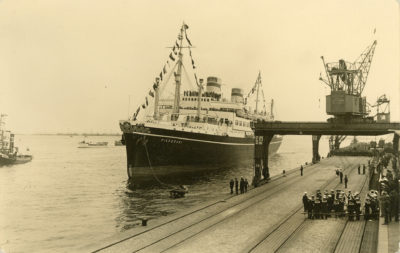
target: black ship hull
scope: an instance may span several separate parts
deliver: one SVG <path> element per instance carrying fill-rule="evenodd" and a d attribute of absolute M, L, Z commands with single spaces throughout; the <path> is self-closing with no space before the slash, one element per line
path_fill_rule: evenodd
<path fill-rule="evenodd" d="M 155 179 L 175 177 L 179 175 L 202 172 L 208 170 L 214 170 L 223 167 L 236 166 L 242 164 L 249 165 L 253 159 L 254 155 L 254 139 L 251 137 L 244 138 L 212 135 L 200 133 L 156 128 L 143 127 L 137 128 L 132 131 L 124 131 L 124 139 L 126 147 L 127 157 L 127 169 L 129 177 L 132 183 L 137 183 L 145 181 L 154 181 Z M 274 137 L 270 144 L 270 153 L 275 153 L 278 149 L 282 141 L 282 137 Z"/>
<path fill-rule="evenodd" d="M 0 166 L 12 165 L 17 164 L 21 164 L 29 162 L 32 160 L 32 156 L 28 155 L 20 155 L 22 156 L 10 157 L 6 157 L 0 156 Z"/>

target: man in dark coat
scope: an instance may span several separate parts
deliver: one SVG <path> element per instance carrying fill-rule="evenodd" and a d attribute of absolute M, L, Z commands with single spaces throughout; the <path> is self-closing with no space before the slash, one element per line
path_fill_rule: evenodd
<path fill-rule="evenodd" d="M 241 177 L 240 182 L 240 193 L 243 194 L 244 192 L 244 181 L 243 177 Z"/>
<path fill-rule="evenodd" d="M 392 190 L 389 195 L 390 196 L 391 206 L 390 204 L 391 210 L 391 217 L 394 217 L 396 222 L 400 221 L 399 220 L 399 214 L 398 216 L 399 210 L 399 194 L 394 190 Z"/>
<path fill-rule="evenodd" d="M 343 181 L 343 175 L 342 171 L 339 171 L 340 183 L 344 182 Z"/>
<path fill-rule="evenodd" d="M 347 188 L 348 178 L 346 174 L 344 179 L 345 187 L 346 188 Z"/>
<path fill-rule="evenodd" d="M 315 198 L 313 194 L 311 200 L 310 198 L 307 205 L 308 211 L 307 209 L 308 213 L 308 218 L 310 219 L 314 219 L 314 210 Z"/>
<path fill-rule="evenodd" d="M 303 166 L 301 164 L 300 171 L 302 177 L 303 175 Z"/>
<path fill-rule="evenodd" d="M 231 179 L 229 184 L 230 186 L 230 193 L 233 194 L 234 181 L 235 180 Z"/>
<path fill-rule="evenodd" d="M 304 208 L 304 212 L 306 212 L 308 209 L 308 199 L 309 201 L 307 194 L 307 192 L 304 192 L 304 194 L 302 198 L 302 200 Z"/>
<path fill-rule="evenodd" d="M 236 195 L 238 195 L 238 191 L 239 183 L 237 178 L 235 178 L 235 189 Z"/>
<path fill-rule="evenodd" d="M 382 213 L 384 217 L 384 224 L 382 225 L 387 225 L 389 223 L 390 219 L 390 198 L 388 194 L 384 191 L 383 191 L 381 195 L 381 199 L 380 201 L 382 204 Z"/>

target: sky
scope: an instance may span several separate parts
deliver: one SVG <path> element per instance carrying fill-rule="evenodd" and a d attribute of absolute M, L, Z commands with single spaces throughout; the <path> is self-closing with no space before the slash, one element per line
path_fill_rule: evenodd
<path fill-rule="evenodd" d="M 374 39 L 378 41 L 364 94 L 372 105 L 380 95 L 385 94 L 391 99 L 391 121 L 399 121 L 400 75 L 400 30 L 399 2 L 394 0 L 344 0 L 332 1 L 316 0 L 294 1 L 275 1 L 255 0 L 251 1 L 179 0 L 151 1 L 121 0 L 88 0 L 84 1 L 62 0 L 0 0 L 0 112 L 7 114 L 7 127 L 18 133 L 94 132 L 119 132 L 118 120 L 127 119 L 144 100 L 156 77 L 164 65 L 170 52 L 183 21 L 189 25 L 188 34 L 195 48 L 192 49 L 199 77 L 216 76 L 222 78 L 224 91 L 234 87 L 250 89 L 261 71 L 266 98 L 275 100 L 274 114 L 278 120 L 293 121 L 325 121 L 328 117 L 325 112 L 325 97 L 329 92 L 329 88 L 317 79 L 324 70 L 320 56 L 324 56 L 327 61 L 337 61 L 342 58 L 353 62 Z"/>

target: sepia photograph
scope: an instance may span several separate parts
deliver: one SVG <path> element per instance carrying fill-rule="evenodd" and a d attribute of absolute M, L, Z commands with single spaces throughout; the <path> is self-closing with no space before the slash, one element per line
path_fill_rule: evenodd
<path fill-rule="evenodd" d="M 321 253 L 400 253 L 400 161 L 399 157 L 400 125 L 400 0 L 312 0 L 300 1 L 252 0 L 248 1 L 174 0 L 85 0 L 0 0 L 0 253 L 53 252 L 122 253 L 143 252 L 222 253 L 290 252 Z"/>

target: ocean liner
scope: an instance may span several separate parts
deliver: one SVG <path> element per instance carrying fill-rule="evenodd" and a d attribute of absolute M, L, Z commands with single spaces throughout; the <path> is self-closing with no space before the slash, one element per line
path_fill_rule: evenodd
<path fill-rule="evenodd" d="M 144 102 L 135 112 L 132 118 L 120 121 L 120 127 L 123 133 L 122 142 L 126 147 L 128 176 L 131 182 L 136 183 L 151 180 L 159 181 L 167 177 L 175 177 L 183 174 L 217 169 L 234 165 L 251 163 L 254 155 L 254 134 L 251 127 L 256 120 L 273 120 L 272 108 L 274 100 L 271 100 L 270 112 L 267 111 L 260 73 L 250 92 L 245 97 L 242 88 L 232 88 L 230 100 L 223 97 L 221 86 L 222 82 L 220 78 L 213 76 L 207 77 L 205 86 L 203 79 L 197 79 L 196 69 L 191 50 L 192 46 L 187 34 L 188 25 L 183 24 L 165 66 L 157 77 Z M 182 90 L 182 74 L 188 75 L 183 63 L 183 53 L 186 49 L 189 53 L 189 61 L 192 65 L 194 83 L 195 89 Z M 173 72 L 175 89 L 172 97 L 163 97 L 169 78 Z M 282 136 L 275 136 L 270 144 L 269 153 L 276 153 L 282 141 Z M 252 108 L 250 101 L 255 101 Z M 169 65 L 171 70 L 166 70 Z M 140 114 L 141 110 L 146 112 Z"/>

